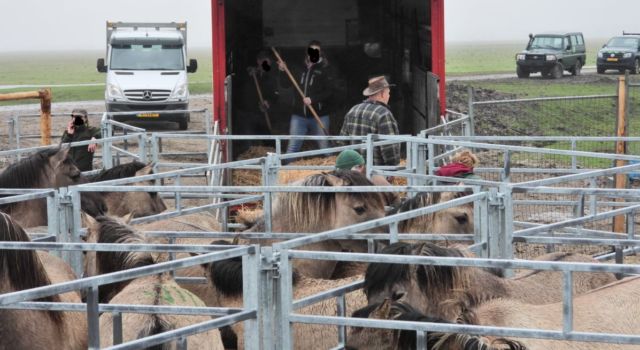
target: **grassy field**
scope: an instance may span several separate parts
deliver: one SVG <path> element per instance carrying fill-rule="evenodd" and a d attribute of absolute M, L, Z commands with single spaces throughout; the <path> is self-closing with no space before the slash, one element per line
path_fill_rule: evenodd
<path fill-rule="evenodd" d="M 96 67 L 96 59 L 105 55 L 103 51 L 82 51 L 81 52 L 39 53 L 28 54 L 24 53 L 5 53 L 0 55 L 0 85 L 58 85 L 92 83 L 104 84 L 105 75 L 97 72 Z M 198 72 L 189 75 L 190 89 L 192 94 L 210 93 L 212 72 L 211 55 L 207 50 L 193 50 L 188 57 L 198 59 Z M 83 87 L 53 87 L 52 91 L 55 102 L 91 100 L 99 100 L 104 98 L 104 86 L 85 86 Z M 0 105 L 26 103 L 34 103 L 32 101 L 1 102 Z M 2 89 L 0 93 L 30 90 L 35 89 Z"/>
<path fill-rule="evenodd" d="M 528 37 L 519 42 L 510 42 L 450 43 L 446 46 L 446 70 L 448 75 L 462 75 L 483 73 L 500 73 L 515 72 L 515 55 L 524 49 L 527 43 Z M 596 63 L 596 56 L 597 52 L 608 39 L 593 39 L 587 41 L 587 66 L 594 66 Z"/>

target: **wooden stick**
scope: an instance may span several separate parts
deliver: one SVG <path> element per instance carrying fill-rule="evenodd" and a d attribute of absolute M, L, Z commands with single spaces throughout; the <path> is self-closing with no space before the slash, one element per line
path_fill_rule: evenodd
<path fill-rule="evenodd" d="M 303 99 L 307 97 L 302 90 L 289 70 L 286 64 L 282 59 L 275 48 L 271 47 L 272 50 L 278 62 L 282 63 L 284 67 L 285 72 L 301 97 Z M 318 115 L 312 105 L 305 106 L 310 110 L 313 116 L 321 128 L 326 137 L 328 133 Z"/>
<path fill-rule="evenodd" d="M 272 126 L 270 120 L 267 110 L 265 109 L 264 100 L 261 89 L 258 82 L 255 71 L 252 71 L 251 73 L 257 92 L 258 95 L 261 108 L 263 111 L 267 125 L 270 134 L 273 134 Z"/>

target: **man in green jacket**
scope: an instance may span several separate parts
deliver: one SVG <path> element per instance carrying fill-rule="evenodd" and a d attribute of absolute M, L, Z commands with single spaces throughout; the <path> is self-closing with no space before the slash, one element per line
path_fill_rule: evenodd
<path fill-rule="evenodd" d="M 94 127 L 90 127 L 88 123 L 88 112 L 84 109 L 74 109 L 71 114 L 71 119 L 68 124 L 67 128 L 63 134 L 62 139 L 63 143 L 84 141 L 89 140 L 95 140 L 101 138 L 101 133 L 100 129 Z M 87 146 L 76 146 L 71 148 L 69 155 L 81 171 L 89 171 L 93 169 L 93 157 L 97 145 L 93 143 Z"/>

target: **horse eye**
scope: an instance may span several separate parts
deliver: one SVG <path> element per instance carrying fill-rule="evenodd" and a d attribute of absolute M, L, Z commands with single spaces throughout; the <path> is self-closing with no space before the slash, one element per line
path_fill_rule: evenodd
<path fill-rule="evenodd" d="M 455 218 L 458 222 L 460 224 L 466 224 L 468 221 L 468 217 L 467 213 L 463 213 L 463 214 L 456 215 Z"/>
<path fill-rule="evenodd" d="M 358 215 L 360 215 L 364 214 L 365 210 L 366 210 L 364 206 L 357 206 L 359 207 L 355 207 L 354 210 Z"/>

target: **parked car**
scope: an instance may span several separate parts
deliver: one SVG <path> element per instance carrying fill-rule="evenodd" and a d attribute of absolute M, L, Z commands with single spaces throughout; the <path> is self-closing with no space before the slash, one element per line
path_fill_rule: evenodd
<path fill-rule="evenodd" d="M 640 33 L 625 33 L 624 31 L 622 36 L 617 36 L 610 39 L 599 51 L 597 57 L 597 73 L 602 74 L 609 69 L 615 69 L 622 73 L 626 70 L 629 70 L 631 74 L 638 74 L 640 70 Z"/>
<path fill-rule="evenodd" d="M 528 78 L 531 73 L 541 72 L 544 77 L 551 77 L 557 79 L 562 77 L 565 70 L 570 72 L 574 75 L 579 75 L 583 66 L 586 61 L 586 49 L 584 39 L 582 33 L 578 32 L 570 33 L 552 33 L 529 35 L 529 41 L 526 49 L 516 55 L 517 75 L 520 78 Z"/>

